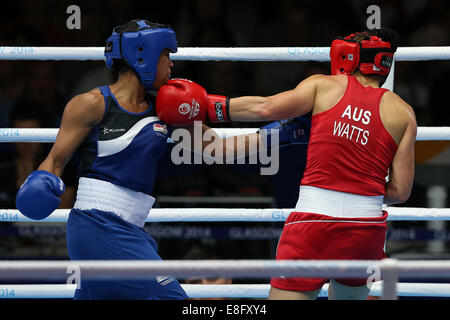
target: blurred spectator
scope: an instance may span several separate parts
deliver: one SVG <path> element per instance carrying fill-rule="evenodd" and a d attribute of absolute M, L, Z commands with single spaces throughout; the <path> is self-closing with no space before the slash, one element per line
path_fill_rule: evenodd
<path fill-rule="evenodd" d="M 209 31 L 204 29 L 213 28 L 223 28 L 226 21 L 226 17 L 227 9 L 226 11 L 227 1 L 221 0 L 196 0 L 192 1 L 185 1 L 179 12 L 178 20 L 174 29 L 177 34 L 177 38 L 179 46 L 197 46 L 198 32 L 204 32 L 208 33 Z M 221 37 L 216 37 L 217 41 L 222 41 Z M 212 43 L 207 46 L 214 46 Z"/>
<path fill-rule="evenodd" d="M 12 61 L 4 60 L 0 60 L 0 128 L 5 128 L 9 126 L 9 115 L 12 108 L 16 102 L 17 98 L 21 95 L 24 89 L 24 76 L 19 63 Z"/>
<path fill-rule="evenodd" d="M 68 84 L 68 91 L 71 93 L 69 98 L 87 91 L 99 86 L 111 84 L 115 80 L 115 76 L 114 72 L 106 67 L 104 61 L 85 61 L 81 62 L 77 61 L 63 65 L 63 71 L 64 83 Z M 111 33 L 111 29 L 116 26 L 110 21 L 106 21 L 98 11 L 102 9 L 97 8 L 89 11 L 83 15 L 83 28 L 77 35 L 77 44 L 84 47 L 102 47 Z"/>
<path fill-rule="evenodd" d="M 427 5 L 417 14 L 417 18 L 415 20 L 415 24 L 411 30 L 411 34 L 408 39 L 409 45 L 420 46 L 447 46 L 450 42 L 450 10 L 448 1 L 444 0 L 430 0 L 424 3 Z"/>
<path fill-rule="evenodd" d="M 43 61 L 31 62 L 27 65 L 26 69 L 25 90 L 18 100 L 23 104 L 27 102 L 39 104 L 43 107 L 43 111 L 45 116 L 43 127 L 52 128 L 59 127 L 66 99 L 64 94 L 64 90 L 61 86 L 59 79 L 58 67 L 57 62 Z"/>
<path fill-rule="evenodd" d="M 427 73 L 426 66 L 427 62 L 424 62 L 420 65 L 413 67 L 413 63 L 409 62 L 401 62 L 395 64 L 395 69 L 394 73 L 395 79 L 393 86 L 394 86 L 394 91 L 403 98 L 406 102 L 412 106 L 415 111 L 418 125 L 430 125 L 430 117 L 431 117 L 429 101 L 430 90 L 430 86 L 427 80 Z M 415 76 L 420 73 L 424 78 Z"/>
<path fill-rule="evenodd" d="M 176 29 L 178 42 L 179 47 L 231 47 L 235 46 L 234 36 L 225 23 L 216 23 L 223 20 L 223 12 L 220 11 L 221 1 L 212 1 L 215 5 L 208 10 L 203 10 L 195 14 L 199 16 L 199 18 L 186 25 L 180 21 Z M 198 79 L 197 81 L 204 86 L 208 84 L 199 76 L 206 77 L 210 77 L 209 80 L 216 76 L 220 82 L 221 75 L 216 73 L 215 70 L 209 70 L 208 67 L 220 65 L 225 62 L 215 62 L 175 61 L 174 72 L 175 76 L 187 77 L 195 81 L 196 75 Z M 201 0 L 194 2 L 198 5 L 203 1 Z M 209 12 L 212 16 L 208 16 L 205 11 Z M 183 14 L 179 19 L 183 20 Z M 214 17 L 219 20 L 213 20 Z"/>
<path fill-rule="evenodd" d="M 44 144 L 40 143 L 14 143 L 14 153 L 8 157 L 4 157 L 0 164 L 0 174 L 2 178 L 0 181 L 0 208 L 15 208 L 15 197 L 19 188 L 31 172 L 35 171 L 46 155 Z M 45 115 L 43 106 L 39 104 L 30 102 L 22 101 L 13 108 L 10 117 L 10 128 L 41 128 L 45 121 Z M 62 177 L 66 185 L 66 190 L 62 197 L 60 208 L 71 208 L 74 202 L 76 182 L 76 175 L 73 169 L 69 168 Z"/>
<path fill-rule="evenodd" d="M 0 188 L 0 196 L 1 200 L 0 207 L 5 208 L 15 208 L 15 196 L 18 189 L 32 171 L 36 170 L 37 167 L 44 158 L 43 146 L 39 143 L 14 143 L 14 153 L 12 156 L 3 158 L 0 171 L 2 176 Z M 39 105 L 24 104 L 18 104 L 13 109 L 10 116 L 10 125 L 7 127 L 16 128 L 37 128 L 41 127 L 44 120 L 42 110 Z"/>
<path fill-rule="evenodd" d="M 95 2 L 87 0 L 85 5 L 93 6 L 97 6 L 99 10 L 96 11 L 94 17 L 97 18 L 106 19 L 107 23 L 116 26 L 120 25 L 130 20 L 139 18 L 140 19 L 145 19 L 151 21 L 164 21 L 162 20 L 155 20 L 152 15 L 155 14 L 151 11 L 143 10 L 138 6 L 149 4 L 151 8 L 156 6 L 153 1 L 151 2 L 132 0 L 125 1 L 119 0 L 95 1 Z M 114 26 L 110 25 L 108 27 L 108 32 Z M 100 10 L 102 12 L 97 12 Z"/>
<path fill-rule="evenodd" d="M 431 109 L 431 126 L 450 126 L 450 110 L 447 93 L 448 87 L 448 80 L 450 77 L 450 67 L 449 67 L 442 70 L 434 79 L 431 84 L 431 89 L 429 102 L 428 102 Z"/>
<path fill-rule="evenodd" d="M 279 3 L 280 16 L 276 19 L 261 26 L 260 36 L 259 40 L 262 46 L 301 47 L 311 46 L 316 26 L 312 20 L 312 7 L 309 3 L 303 2 L 285 1 Z M 271 95 L 277 92 L 293 89 L 297 85 L 296 81 L 299 74 L 303 72 L 305 66 L 304 62 L 269 62 L 259 63 L 255 71 L 254 91 L 258 95 Z"/>
<path fill-rule="evenodd" d="M 86 1 L 81 4 L 79 4 L 82 16 L 81 23 L 81 29 L 76 31 L 73 36 L 76 46 L 87 47 L 103 47 L 113 28 L 126 21 L 137 17 L 131 17 L 123 20 L 119 18 L 117 20 L 111 17 L 116 16 L 120 9 L 124 16 L 128 16 L 130 9 L 127 9 L 117 1 L 108 1 L 103 4 L 100 2 Z M 69 99 L 74 96 L 100 86 L 109 84 L 114 81 L 114 73 L 110 70 L 106 68 L 104 61 L 99 61 L 90 60 L 86 61 L 70 61 L 63 64 L 61 70 L 61 80 L 66 85 Z M 127 6 L 132 5 L 127 2 Z"/>
<path fill-rule="evenodd" d="M 17 2 L 17 7 L 16 11 L 8 11 L 11 15 L 7 21 L 2 20 L 2 24 L 0 32 L 8 40 L 6 45 L 15 46 L 58 46 L 70 45 L 70 37 L 67 33 L 66 22 L 67 15 L 65 11 L 67 6 L 63 8 L 60 7 L 60 2 L 45 0 L 36 1 L 32 0 L 22 0 Z"/>
<path fill-rule="evenodd" d="M 226 16 L 226 24 L 231 31 L 236 41 L 236 46 L 248 47 L 258 45 L 259 24 L 259 14 L 262 6 L 258 0 L 250 0 L 246 1 L 234 0 L 227 0 L 228 6 Z"/>

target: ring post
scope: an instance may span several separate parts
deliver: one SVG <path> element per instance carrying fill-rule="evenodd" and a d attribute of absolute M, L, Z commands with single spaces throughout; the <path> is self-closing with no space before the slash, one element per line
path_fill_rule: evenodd
<path fill-rule="evenodd" d="M 383 259 L 380 264 L 381 274 L 383 280 L 382 295 L 382 300 L 398 300 L 397 293 L 397 284 L 399 271 L 398 270 L 398 259 L 393 259 L 387 258 L 389 259 Z"/>

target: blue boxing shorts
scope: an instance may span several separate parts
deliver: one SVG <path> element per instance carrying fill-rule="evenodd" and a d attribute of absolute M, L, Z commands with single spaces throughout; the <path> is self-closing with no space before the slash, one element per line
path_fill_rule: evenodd
<path fill-rule="evenodd" d="M 142 229 L 135 225 L 124 220 L 115 214 L 98 210 L 86 210 L 72 209 L 67 222 L 66 233 L 68 252 L 71 260 L 162 260 L 157 253 L 157 245 L 154 239 Z M 161 300 L 188 299 L 187 295 L 175 278 L 160 277 L 143 280 L 85 280 L 81 279 L 80 287 L 75 292 L 74 299 L 86 300 L 109 299 L 124 299 L 139 300 L 150 299 Z"/>

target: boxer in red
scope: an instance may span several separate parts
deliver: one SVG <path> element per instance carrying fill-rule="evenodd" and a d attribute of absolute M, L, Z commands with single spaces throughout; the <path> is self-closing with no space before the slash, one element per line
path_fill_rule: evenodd
<path fill-rule="evenodd" d="M 300 192 L 295 210 L 287 218 L 278 246 L 276 260 L 301 259 L 378 260 L 385 256 L 384 249 L 387 213 L 382 210 L 382 204 L 400 203 L 407 200 L 411 191 L 414 175 L 414 147 L 417 131 L 417 125 L 413 109 L 395 93 L 381 87 L 388 75 L 398 43 L 398 38 L 395 32 L 389 29 L 381 29 L 352 34 L 345 38 L 337 38 L 331 45 L 331 76 L 315 75 L 304 80 L 294 89 L 267 97 L 255 97 L 247 96 L 229 99 L 218 96 L 209 96 L 205 93 L 193 95 L 202 99 L 198 107 L 201 121 L 207 117 L 213 122 L 232 121 L 268 121 L 299 117 L 312 112 L 311 128 L 305 172 L 300 184 Z M 338 279 L 272 278 L 271 283 L 270 299 L 315 299 L 326 281 L 330 280 L 329 299 L 366 299 L 370 290 L 365 279 Z M 165 100 L 164 88 L 157 95 L 164 103 L 165 110 L 179 108 L 179 100 L 170 108 L 171 102 Z M 175 121 L 179 124 L 184 121 L 178 113 L 175 119 L 167 119 L 169 123 Z M 183 92 L 190 85 L 187 81 L 183 86 Z M 256 134 L 249 135 L 249 139 L 257 138 Z M 280 125 L 281 130 L 290 130 Z M 177 93 L 178 99 L 183 95 Z"/>

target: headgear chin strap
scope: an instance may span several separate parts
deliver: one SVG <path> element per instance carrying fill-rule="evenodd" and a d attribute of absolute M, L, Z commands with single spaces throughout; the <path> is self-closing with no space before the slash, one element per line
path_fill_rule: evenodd
<path fill-rule="evenodd" d="M 368 40 L 355 41 L 350 39 L 356 34 L 352 34 L 344 38 L 338 38 L 333 41 L 330 48 L 331 70 L 331 75 L 342 74 L 351 74 L 359 68 L 360 72 L 365 75 L 379 75 L 385 77 L 389 74 L 390 69 L 392 65 L 394 54 L 396 47 L 392 46 L 390 42 L 384 41 L 376 35 L 371 35 Z"/>
<path fill-rule="evenodd" d="M 134 20 L 135 24 L 134 28 L 124 30 L 120 30 L 121 27 L 116 27 L 109 38 L 107 39 L 104 52 L 106 65 L 109 69 L 113 67 L 114 59 L 121 59 L 137 73 L 146 90 L 148 91 L 153 89 L 152 85 L 155 79 L 158 61 L 163 50 L 168 49 L 173 53 L 177 52 L 178 46 L 175 32 L 167 26 L 150 23 L 144 20 Z"/>

